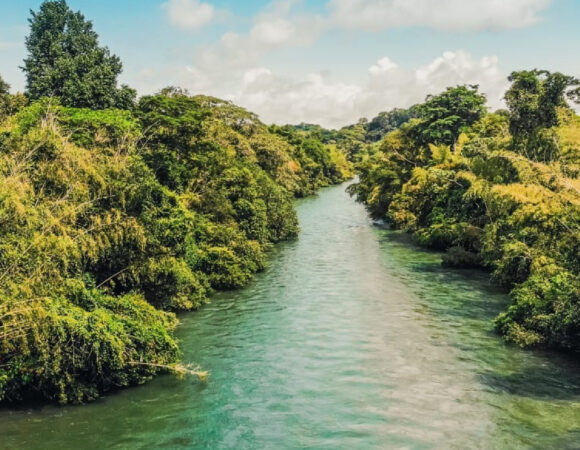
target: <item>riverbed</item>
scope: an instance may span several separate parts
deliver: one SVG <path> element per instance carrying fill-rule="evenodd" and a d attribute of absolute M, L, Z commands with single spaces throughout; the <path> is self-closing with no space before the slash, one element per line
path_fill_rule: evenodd
<path fill-rule="evenodd" d="M 277 246 L 270 255 L 269 267 L 243 290 L 217 294 L 203 310 L 182 316 L 178 333 L 186 361 L 195 363 L 211 373 L 207 382 L 164 376 L 144 385 L 114 393 L 86 406 L 62 407 L 50 406 L 0 410 L 0 449 L 191 449 L 195 448 L 270 449 L 373 449 L 377 448 L 450 449 L 580 448 L 580 367 L 570 356 L 527 351 L 505 344 L 493 331 L 492 318 L 510 302 L 505 292 L 493 287 L 486 273 L 441 268 L 441 255 L 416 248 L 405 235 L 374 225 L 363 208 L 345 193 L 346 184 L 322 190 L 319 195 L 297 202 L 302 232 L 297 240 Z"/>

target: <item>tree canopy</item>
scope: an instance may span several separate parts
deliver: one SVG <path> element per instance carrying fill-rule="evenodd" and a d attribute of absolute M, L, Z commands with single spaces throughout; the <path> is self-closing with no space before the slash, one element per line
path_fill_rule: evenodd
<path fill-rule="evenodd" d="M 485 105 L 486 101 L 485 95 L 479 93 L 477 84 L 469 86 L 460 86 L 449 88 L 441 94 L 428 96 L 424 103 L 416 107 L 417 116 L 422 120 L 416 124 L 415 130 L 417 141 L 424 145 L 430 143 L 435 144 L 454 145 L 463 130 L 477 121 L 486 111 Z"/>
<path fill-rule="evenodd" d="M 30 26 L 30 33 L 26 39 L 27 57 L 24 61 L 27 95 L 34 100 L 43 97 L 58 97 L 63 105 L 67 106 L 100 109 L 115 107 L 126 108 L 131 106 L 136 96 L 135 91 L 125 86 L 117 87 L 117 79 L 122 70 L 120 58 L 111 54 L 108 48 L 99 46 L 98 37 L 91 22 L 86 20 L 81 13 L 72 11 L 64 0 L 53 0 L 42 3 L 38 12 L 31 11 Z"/>
<path fill-rule="evenodd" d="M 10 88 L 9 84 L 5 82 L 0 74 L 0 119 L 7 114 L 9 105 L 10 98 L 10 94 L 9 92 Z"/>
<path fill-rule="evenodd" d="M 14 113 L 22 107 L 27 103 L 27 99 L 23 94 L 19 93 L 12 95 L 10 92 L 10 85 L 6 82 L 4 80 L 0 74 L 0 121 L 6 117 Z"/>
<path fill-rule="evenodd" d="M 398 128 L 416 115 L 415 108 L 404 109 L 400 108 L 395 108 L 387 112 L 381 112 L 366 125 L 366 135 L 365 137 L 367 141 L 374 142 L 380 141 L 386 134 Z"/>
<path fill-rule="evenodd" d="M 0 74 L 0 95 L 4 95 L 9 94 L 10 86 L 7 82 L 6 83 Z"/>
<path fill-rule="evenodd" d="M 505 95 L 505 100 L 510 112 L 510 131 L 513 137 L 514 149 L 537 161 L 550 161 L 557 158 L 559 150 L 555 144 L 554 136 L 549 130 L 559 125 L 559 108 L 569 108 L 567 100 L 576 101 L 580 98 L 580 82 L 577 78 L 556 72 L 552 73 L 544 70 L 513 71 L 508 79 L 512 83 Z"/>

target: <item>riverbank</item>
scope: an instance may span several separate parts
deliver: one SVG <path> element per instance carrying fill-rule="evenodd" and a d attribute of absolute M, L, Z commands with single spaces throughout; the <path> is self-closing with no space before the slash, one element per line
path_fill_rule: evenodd
<path fill-rule="evenodd" d="M 302 232 L 296 241 L 284 243 L 272 250 L 270 266 L 241 291 L 219 293 L 199 312 L 183 315 L 177 332 L 186 360 L 195 361 L 211 372 L 208 384 L 162 376 L 144 386 L 123 391 L 86 406 L 0 412 L 0 448 L 59 449 L 64 445 L 89 449 L 112 448 L 370 448 L 386 447 L 433 448 L 572 448 L 579 439 L 577 425 L 580 414 L 580 368 L 562 356 L 524 351 L 503 343 L 493 331 L 490 319 L 510 300 L 488 282 L 487 275 L 476 271 L 458 271 L 441 268 L 441 255 L 409 245 L 398 233 L 373 226 L 364 209 L 344 192 L 345 185 L 323 189 L 319 195 L 296 203 Z"/>
<path fill-rule="evenodd" d="M 267 264 L 266 252 L 276 243 L 294 238 L 299 233 L 293 198 L 311 195 L 321 187 L 341 182 L 350 176 L 350 165 L 337 149 L 283 127 L 268 127 L 251 113 L 226 101 L 204 96 L 193 97 L 178 89 L 167 89 L 156 95 L 142 97 L 132 110 L 93 110 L 60 106 L 58 99 L 45 99 L 22 106 L 9 117 L 0 117 L 0 370 L 0 403 L 15 403 L 30 400 L 64 403 L 86 403 L 109 391 L 143 383 L 160 373 L 201 374 L 182 363 L 179 346 L 174 338 L 175 312 L 194 310 L 205 304 L 213 291 L 239 289 Z"/>

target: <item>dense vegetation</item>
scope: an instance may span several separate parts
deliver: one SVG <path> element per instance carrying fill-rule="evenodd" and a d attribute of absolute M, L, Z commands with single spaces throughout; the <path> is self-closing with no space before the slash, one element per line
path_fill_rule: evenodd
<path fill-rule="evenodd" d="M 60 1 L 45 2 L 31 20 L 31 34 L 27 41 L 30 54 L 25 65 L 29 85 L 26 95 L 9 93 L 9 86 L 0 79 L 0 402 L 42 398 L 63 403 L 88 401 L 113 388 L 139 383 L 162 371 L 187 372 L 188 368 L 180 364 L 180 353 L 173 332 L 177 322 L 174 312 L 194 309 L 206 302 L 212 290 L 241 287 L 266 264 L 266 253 L 272 244 L 296 236 L 298 226 L 292 198 L 313 193 L 322 186 L 342 181 L 349 176 L 349 165 L 341 152 L 289 129 L 265 126 L 256 116 L 228 102 L 209 97 L 193 96 L 182 90 L 170 87 L 155 95 L 141 98 L 136 104 L 127 100 L 127 89 L 115 87 L 120 64 L 98 45 L 90 24 Z M 69 67 L 82 66 L 77 79 L 63 81 Z"/>
<path fill-rule="evenodd" d="M 296 132 L 303 136 L 314 139 L 331 146 L 346 154 L 350 162 L 357 162 L 367 157 L 378 150 L 379 143 L 386 135 L 400 127 L 413 118 L 417 117 L 418 111 L 418 105 L 406 109 L 396 108 L 390 111 L 382 112 L 370 121 L 365 118 L 361 119 L 355 124 L 346 126 L 337 130 L 325 129 L 318 125 L 302 123 L 293 127 Z"/>
<path fill-rule="evenodd" d="M 511 289 L 513 304 L 495 320 L 497 330 L 509 340 L 524 346 L 543 345 L 579 351 L 580 347 L 580 118 L 567 103 L 578 98 L 578 80 L 561 74 L 542 71 L 513 72 L 510 78 L 512 84 L 505 97 L 509 111 L 486 112 L 483 106 L 485 99 L 475 86 L 459 86 L 427 98 L 426 102 L 413 108 L 414 117 L 385 136 L 378 149 L 371 149 L 359 164 L 360 182 L 352 186 L 351 192 L 367 205 L 372 215 L 412 234 L 420 245 L 445 251 L 444 264 L 460 268 L 482 267 L 492 271 L 495 280 Z"/>
<path fill-rule="evenodd" d="M 350 191 L 366 204 L 374 217 L 413 234 L 418 244 L 445 251 L 444 264 L 455 267 L 481 267 L 491 271 L 495 280 L 511 289 L 513 302 L 495 321 L 498 330 L 509 340 L 524 346 L 546 345 L 580 351 L 580 118 L 569 105 L 580 98 L 580 82 L 573 77 L 542 71 L 513 72 L 505 98 L 508 110 L 489 113 L 477 86 L 457 86 L 408 109 L 396 109 L 339 130 L 327 130 L 315 125 L 266 126 L 257 116 L 226 101 L 171 88 L 137 100 L 135 91 L 116 82 L 122 68 L 119 58 L 100 46 L 91 23 L 61 0 L 45 1 L 31 19 L 24 70 L 27 78 L 27 93 L 11 95 L 9 86 L 0 79 L 0 402 L 39 398 L 67 403 L 91 400 L 110 389 L 140 383 L 163 371 L 186 372 L 173 331 L 177 323 L 175 312 L 199 308 L 214 289 L 240 288 L 265 266 L 267 251 L 274 243 L 294 237 L 299 230 L 292 200 L 349 177 L 351 162 L 356 162 L 361 179 Z"/>

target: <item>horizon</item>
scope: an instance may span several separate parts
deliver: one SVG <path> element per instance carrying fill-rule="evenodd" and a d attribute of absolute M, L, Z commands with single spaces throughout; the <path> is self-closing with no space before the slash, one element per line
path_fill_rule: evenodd
<path fill-rule="evenodd" d="M 571 0 L 514 0 L 510 2 L 474 0 L 446 0 L 435 8 L 429 0 L 414 0 L 405 4 L 387 0 L 340 0 L 318 1 L 280 0 L 237 3 L 230 0 L 203 1 L 195 0 L 145 0 L 137 8 L 127 2 L 120 4 L 108 0 L 92 4 L 84 0 L 72 0 L 67 3 L 92 21 L 101 43 L 121 58 L 124 68 L 120 81 L 137 89 L 139 95 L 152 94 L 169 85 L 184 87 L 193 95 L 211 95 L 231 101 L 255 113 L 266 123 L 309 123 L 337 129 L 397 107 L 405 108 L 422 101 L 427 96 L 459 84 L 478 84 L 487 97 L 490 109 L 503 108 L 502 97 L 508 85 L 507 77 L 513 70 L 544 69 L 580 76 L 580 63 L 568 57 L 580 33 L 573 22 L 580 12 L 580 4 Z M 0 19 L 0 73 L 16 92 L 25 89 L 24 75 L 19 68 L 26 53 L 23 40 L 28 33 L 29 9 L 38 10 L 41 0 L 2 4 L 5 14 Z"/>

